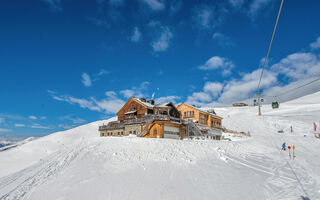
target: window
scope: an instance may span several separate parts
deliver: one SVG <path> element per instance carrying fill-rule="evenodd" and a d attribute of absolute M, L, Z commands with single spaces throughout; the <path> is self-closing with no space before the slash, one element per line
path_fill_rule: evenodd
<path fill-rule="evenodd" d="M 194 111 L 192 111 L 192 117 L 194 117 Z"/>
<path fill-rule="evenodd" d="M 133 131 L 129 131 L 130 135 L 132 132 Z"/>
<path fill-rule="evenodd" d="M 154 135 L 158 134 L 157 133 L 157 129 L 154 129 Z"/>
<path fill-rule="evenodd" d="M 133 131 L 133 134 L 136 134 L 136 131 Z"/>
<path fill-rule="evenodd" d="M 184 117 L 186 117 L 186 112 L 184 112 Z"/>

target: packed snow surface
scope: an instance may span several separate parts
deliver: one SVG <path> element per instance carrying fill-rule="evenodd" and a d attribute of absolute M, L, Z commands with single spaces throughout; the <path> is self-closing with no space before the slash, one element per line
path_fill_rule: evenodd
<path fill-rule="evenodd" d="M 229 129 L 250 132 L 251 137 L 229 141 L 150 139 L 131 136 L 125 137 L 99 137 L 98 126 L 116 119 L 95 122 L 69 130 L 52 134 L 48 136 L 34 140 L 8 150 L 0 152 L 0 199 L 62 200 L 67 199 L 216 199 L 320 199 L 320 139 L 315 138 L 313 134 L 313 122 L 320 122 L 320 93 L 315 93 L 290 102 L 280 104 L 280 109 L 273 110 L 269 104 L 262 107 L 262 116 L 257 116 L 257 107 L 233 107 L 216 109 L 217 114 L 223 117 L 223 125 Z M 289 152 L 280 150 L 283 142 L 296 147 L 294 160 L 289 158 Z M 294 129 L 292 134 L 290 126 Z"/>

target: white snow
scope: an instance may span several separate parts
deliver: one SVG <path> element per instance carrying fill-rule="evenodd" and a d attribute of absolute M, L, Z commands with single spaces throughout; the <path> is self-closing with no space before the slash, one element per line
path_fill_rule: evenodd
<path fill-rule="evenodd" d="M 313 122 L 320 122 L 320 92 L 285 103 L 280 103 L 280 109 L 274 111 L 269 104 L 262 107 L 262 117 L 257 116 L 257 107 L 241 107 L 215 108 L 216 113 L 224 118 L 223 125 L 232 130 L 250 132 L 251 137 L 234 141 L 192 140 L 180 140 L 137 138 L 132 136 L 124 137 L 99 137 L 98 126 L 108 121 L 99 121 L 69 130 L 49 135 L 0 153 L 0 199 L 30 199 L 34 200 L 79 199 L 252 199 L 320 199 L 320 160 L 319 147 L 320 140 L 313 136 Z M 282 142 L 296 146 L 295 159 L 290 161 L 287 151 L 280 151 Z M 285 130 L 280 135 L 277 130 Z M 293 126 L 293 133 L 290 132 L 290 126 Z"/>

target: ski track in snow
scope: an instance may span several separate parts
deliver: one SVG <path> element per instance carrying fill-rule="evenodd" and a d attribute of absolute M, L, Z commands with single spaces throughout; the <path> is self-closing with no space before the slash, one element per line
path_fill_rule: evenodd
<path fill-rule="evenodd" d="M 235 141 L 220 141 L 148 139 L 144 138 L 128 137 L 119 138 L 111 137 L 100 138 L 97 131 L 99 123 L 94 123 L 61 133 L 48 136 L 41 140 L 36 140 L 4 152 L 0 152 L 0 159 L 6 157 L 7 164 L 0 165 L 0 170 L 15 167 L 0 177 L 0 200 L 29 199 L 152 199 L 260 199 L 279 200 L 320 199 L 320 170 L 319 139 L 312 137 L 312 122 L 320 119 L 320 104 L 301 104 L 305 100 L 314 99 L 320 101 L 320 92 L 310 97 L 304 97 L 299 100 L 280 105 L 280 110 L 273 110 L 268 106 L 263 107 L 263 117 L 257 117 L 256 108 L 251 107 L 237 108 L 219 108 L 215 111 L 224 117 L 223 124 L 228 128 L 235 130 L 250 131 L 252 137 Z M 281 144 L 285 141 L 289 145 L 296 145 L 296 156 L 294 160 L 289 160 L 288 151 L 280 151 Z M 15 160 L 21 160 L 21 167 L 12 165 Z M 32 152 L 38 152 L 37 156 L 32 160 Z M 13 161 L 10 166 L 8 155 L 12 157 Z M 294 132 L 290 133 L 290 125 L 294 126 Z M 278 134 L 277 130 L 284 130 L 284 134 Z M 72 137 L 76 137 L 73 142 Z M 125 186 L 125 190 L 120 189 Z"/>

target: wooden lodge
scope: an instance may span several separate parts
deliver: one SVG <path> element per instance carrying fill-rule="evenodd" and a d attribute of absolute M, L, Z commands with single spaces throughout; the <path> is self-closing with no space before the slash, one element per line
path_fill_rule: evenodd
<path fill-rule="evenodd" d="M 216 115 L 215 111 L 213 109 L 207 110 L 201 109 L 194 106 L 191 106 L 184 103 L 181 103 L 177 108 L 182 115 L 182 119 L 191 120 L 199 124 L 205 125 L 211 128 L 216 128 L 220 129 L 221 128 L 222 118 Z"/>
<path fill-rule="evenodd" d="M 125 104 L 117 113 L 118 120 L 99 127 L 100 136 L 126 136 L 133 134 L 140 137 L 155 138 L 163 138 L 182 139 L 186 137 L 203 136 L 212 139 L 220 139 L 221 133 L 221 118 L 212 113 L 206 112 L 186 104 L 180 104 L 177 109 L 172 102 L 159 104 L 155 104 L 154 100 L 147 100 L 141 97 L 140 99 L 132 97 Z M 193 114 L 193 117 L 189 116 L 186 112 Z"/>

